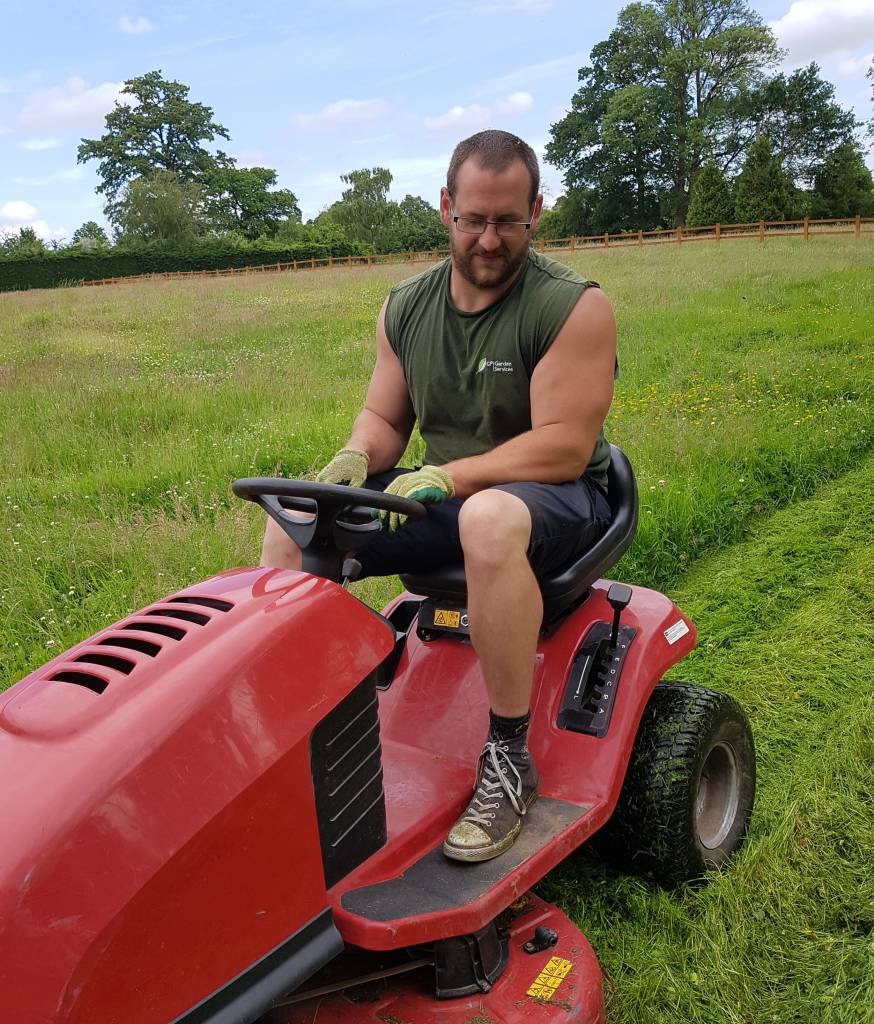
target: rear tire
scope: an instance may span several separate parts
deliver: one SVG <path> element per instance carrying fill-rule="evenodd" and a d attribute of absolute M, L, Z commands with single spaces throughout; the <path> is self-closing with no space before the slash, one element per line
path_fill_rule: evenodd
<path fill-rule="evenodd" d="M 727 695 L 684 683 L 662 683 L 656 687 L 644 711 L 619 800 L 613 816 L 599 835 L 601 849 L 624 866 L 667 887 L 700 878 L 708 869 L 721 868 L 745 839 L 755 793 L 755 759 L 753 741 L 746 715 L 737 703 Z"/>

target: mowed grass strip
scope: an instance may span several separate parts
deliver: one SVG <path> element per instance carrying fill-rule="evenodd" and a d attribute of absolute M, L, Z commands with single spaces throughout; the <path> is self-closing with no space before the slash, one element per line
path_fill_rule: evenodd
<path fill-rule="evenodd" d="M 542 887 L 578 920 L 613 981 L 609 1020 L 615 1024 L 760 1024 L 778 1022 L 861 1024 L 874 1019 L 874 589 L 874 505 L 874 457 L 809 498 L 758 523 L 747 540 L 699 562 L 673 594 L 679 606 L 696 619 L 700 646 L 671 676 L 733 694 L 751 716 L 757 750 L 758 792 L 748 842 L 727 872 L 711 875 L 707 886 L 668 893 L 652 890 L 633 878 L 614 874 L 596 856 L 583 852 L 562 865 Z"/>

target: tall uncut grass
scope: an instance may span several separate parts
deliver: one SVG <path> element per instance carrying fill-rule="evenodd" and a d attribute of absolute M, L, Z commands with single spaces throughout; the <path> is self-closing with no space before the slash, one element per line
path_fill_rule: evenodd
<path fill-rule="evenodd" d="M 702 889 L 657 894 L 580 853 L 544 885 L 582 923 L 617 988 L 609 1009 L 613 1022 L 873 1021 L 872 767 L 872 484 L 872 327 L 874 252 L 869 239 L 826 238 L 805 244 L 794 239 L 584 252 L 566 259 L 585 276 L 599 281 L 616 305 L 622 368 L 606 433 L 627 451 L 637 472 L 641 501 L 639 536 L 612 576 L 665 590 L 698 620 L 701 645 L 680 674 L 735 694 L 750 712 L 759 752 L 760 790 L 750 841 L 734 868 Z M 372 361 L 374 321 L 389 285 L 419 268 L 395 267 L 4 294 L 0 298 L 0 419 L 4 456 L 0 477 L 0 521 L 5 542 L 0 567 L 0 686 L 8 685 L 59 651 L 139 606 L 224 567 L 257 562 L 262 513 L 229 495 L 233 477 L 275 473 L 310 475 L 342 444 L 364 392 Z M 358 596 L 378 606 L 399 588 L 396 579 L 358 584 Z M 415 439 L 408 460 L 422 451 Z"/>

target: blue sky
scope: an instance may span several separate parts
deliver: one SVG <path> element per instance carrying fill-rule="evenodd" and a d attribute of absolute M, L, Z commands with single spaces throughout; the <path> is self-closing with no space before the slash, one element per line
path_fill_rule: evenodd
<path fill-rule="evenodd" d="M 45 237 L 68 237 L 85 219 L 103 220 L 94 164 L 76 166 L 76 148 L 81 137 L 97 137 L 124 80 L 155 69 L 190 86 L 190 98 L 209 105 L 232 137 L 224 148 L 242 163 L 275 167 L 282 187 L 293 189 L 307 218 L 340 196 L 340 173 L 365 166 L 386 165 L 394 175 L 392 197 L 418 193 L 435 205 L 453 144 L 482 126 L 513 130 L 540 150 L 549 138 L 549 126 L 563 115 L 591 47 L 610 33 L 623 2 L 569 0 L 308 0 L 283 4 L 261 0 L 165 3 L 154 0 L 99 0 L 93 3 L 0 1 L 4 45 L 0 68 L 0 232 L 29 224 Z M 752 7 L 773 26 L 787 52 L 787 69 L 817 60 L 843 102 L 865 118 L 871 117 L 871 87 L 864 74 L 874 55 L 874 0 L 754 0 Z M 543 165 L 547 201 L 561 192 L 560 174 Z"/>

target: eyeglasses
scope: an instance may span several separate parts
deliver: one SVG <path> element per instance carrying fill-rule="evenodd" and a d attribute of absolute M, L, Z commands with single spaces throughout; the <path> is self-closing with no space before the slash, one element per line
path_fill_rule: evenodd
<path fill-rule="evenodd" d="M 490 225 L 494 227 L 498 236 L 508 238 L 519 237 L 529 230 L 532 222 L 494 221 L 456 215 L 452 214 L 452 221 L 461 232 L 474 235 L 482 235 Z"/>

